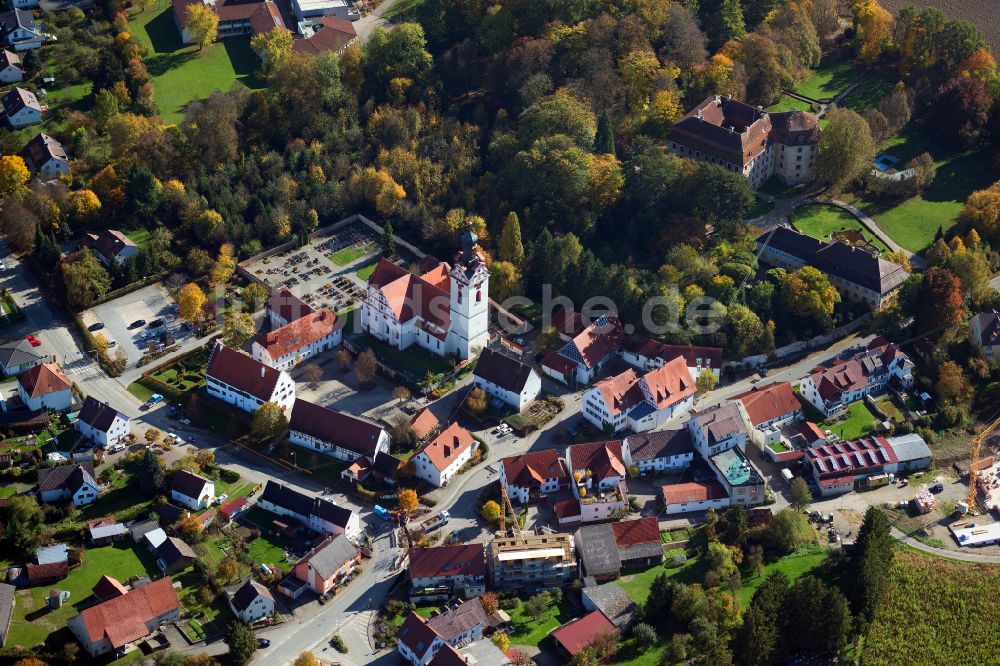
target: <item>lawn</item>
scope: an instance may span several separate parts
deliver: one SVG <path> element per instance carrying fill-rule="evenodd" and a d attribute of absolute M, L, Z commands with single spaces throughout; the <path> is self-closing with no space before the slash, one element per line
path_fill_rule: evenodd
<path fill-rule="evenodd" d="M 91 549 L 86 552 L 81 566 L 71 570 L 68 577 L 52 586 L 44 586 L 18 591 L 7 645 L 32 646 L 45 640 L 50 633 L 62 629 L 68 620 L 96 602 L 92 595 L 92 589 L 102 575 L 109 574 L 124 583 L 131 575 L 152 576 L 158 572 L 152 557 L 144 550 L 124 542 L 120 545 Z M 61 608 L 53 611 L 47 610 L 45 600 L 52 587 L 70 592 L 70 598 Z"/>
<path fill-rule="evenodd" d="M 867 77 L 841 100 L 841 105 L 854 110 L 859 113 L 875 106 L 892 91 L 899 78 L 891 73 L 885 74 L 874 74 Z"/>
<path fill-rule="evenodd" d="M 149 242 L 152 232 L 148 229 L 137 229 L 126 232 L 126 236 L 142 250 L 148 249 Z"/>
<path fill-rule="evenodd" d="M 144 403 L 148 401 L 155 392 L 154 390 L 150 388 L 140 380 L 132 383 L 128 385 L 127 389 L 131 394 Z"/>
<path fill-rule="evenodd" d="M 415 349 L 401 351 L 383 343 L 370 335 L 364 334 L 361 345 L 371 348 L 375 354 L 394 366 L 407 371 L 418 381 L 423 379 L 429 371 L 435 374 L 451 372 L 451 366 L 443 358 Z"/>
<path fill-rule="evenodd" d="M 844 440 L 851 440 L 856 439 L 870 432 L 877 422 L 877 417 L 863 400 L 854 403 L 849 406 L 846 418 L 842 420 L 830 420 L 819 423 L 818 427 L 822 430 L 829 430 Z"/>
<path fill-rule="evenodd" d="M 511 618 L 512 624 L 514 630 L 510 637 L 512 645 L 528 645 L 535 646 L 545 639 L 550 631 L 574 618 L 574 613 L 565 601 L 557 607 L 551 606 L 545 616 L 537 621 L 525 612 L 525 606 L 523 602 L 515 609 L 507 611 Z"/>
<path fill-rule="evenodd" d="M 1000 614 L 1000 596 L 995 592 L 1000 585 L 1000 566 L 981 563 L 970 564 L 899 549 L 890 568 L 886 593 L 876 612 L 864 645 L 860 662 L 861 666 L 887 666 L 901 663 L 901 646 L 905 646 L 907 664 L 979 664 L 996 663 L 996 656 L 1000 651 L 1000 634 L 997 630 L 995 618 Z"/>
<path fill-rule="evenodd" d="M 982 167 L 991 157 L 980 152 L 961 151 L 954 143 L 938 143 L 932 130 L 921 124 L 911 124 L 900 134 L 889 139 L 880 146 L 880 151 L 899 157 L 901 167 L 910 159 L 924 152 L 931 153 L 937 168 L 936 178 L 930 187 L 920 195 L 901 201 L 879 201 L 861 200 L 854 204 L 875 219 L 881 228 L 903 247 L 914 252 L 919 252 L 931 244 L 938 228 L 948 229 L 953 226 L 967 198 L 974 191 L 991 185 L 990 171 Z"/>
<path fill-rule="evenodd" d="M 905 416 L 903 412 L 889 396 L 884 396 L 876 400 L 876 406 L 891 420 L 895 422 L 900 423 L 905 420 Z"/>
<path fill-rule="evenodd" d="M 823 64 L 813 72 L 813 74 L 795 86 L 794 92 L 805 97 L 819 101 L 829 101 L 846 88 L 858 77 L 858 73 L 849 62 L 840 61 Z"/>
<path fill-rule="evenodd" d="M 398 0 L 394 5 L 387 10 L 383 16 L 387 20 L 392 20 L 400 18 L 407 18 L 414 13 L 416 9 L 424 0 Z"/>
<path fill-rule="evenodd" d="M 871 242 L 882 252 L 889 252 L 888 246 L 869 234 L 855 217 L 843 209 L 829 205 L 808 205 L 797 208 L 794 212 L 792 222 L 796 229 L 813 237 L 823 240 L 830 240 L 834 232 L 845 230 L 854 230 L 862 234 L 867 240 Z"/>
<path fill-rule="evenodd" d="M 287 561 L 284 555 L 284 548 L 282 544 L 266 534 L 262 534 L 262 536 L 254 539 L 249 542 L 249 553 L 256 563 L 263 563 L 273 568 L 287 568 L 291 563 Z"/>
<path fill-rule="evenodd" d="M 257 89 L 264 87 L 263 82 L 256 77 L 257 61 L 249 45 L 249 39 L 241 37 L 229 38 L 213 44 L 201 51 L 194 45 L 185 46 L 181 41 L 170 0 L 157 0 L 155 5 L 135 15 L 129 23 L 130 31 L 138 42 L 150 50 L 145 63 L 154 83 L 154 98 L 160 109 L 163 120 L 168 123 L 174 123 L 181 119 L 184 109 L 189 102 L 206 97 L 215 91 L 227 91 L 237 84 Z"/>
<path fill-rule="evenodd" d="M 768 107 L 765 111 L 772 112 L 782 112 L 794 110 L 807 111 L 811 111 L 811 104 L 807 102 L 786 95 L 782 95 L 778 102 Z"/>
<path fill-rule="evenodd" d="M 812 572 L 821 566 L 827 557 L 826 551 L 805 549 L 804 552 L 792 554 L 765 566 L 763 575 L 750 577 L 744 576 L 742 585 L 736 593 L 742 607 L 746 609 L 755 591 L 763 582 L 769 574 L 775 571 L 782 571 L 792 582 L 797 578 Z"/>
<path fill-rule="evenodd" d="M 366 283 L 377 267 L 378 261 L 374 260 L 359 268 L 356 272 L 357 277 Z"/>
<path fill-rule="evenodd" d="M 373 252 L 376 247 L 375 243 L 370 243 L 364 247 L 360 248 L 352 246 L 341 249 L 327 256 L 333 263 L 339 266 L 346 266 Z"/>

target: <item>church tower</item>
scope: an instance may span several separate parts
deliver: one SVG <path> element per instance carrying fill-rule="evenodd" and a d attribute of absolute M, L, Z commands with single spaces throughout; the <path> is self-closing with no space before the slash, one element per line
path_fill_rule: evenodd
<path fill-rule="evenodd" d="M 448 337 L 447 348 L 448 353 L 457 352 L 462 359 L 470 358 L 474 349 L 481 349 L 487 347 L 489 336 L 488 330 L 489 322 L 489 272 L 478 249 L 478 238 L 470 229 L 462 235 L 462 250 L 458 253 L 450 273 L 450 304 L 451 326 Z"/>

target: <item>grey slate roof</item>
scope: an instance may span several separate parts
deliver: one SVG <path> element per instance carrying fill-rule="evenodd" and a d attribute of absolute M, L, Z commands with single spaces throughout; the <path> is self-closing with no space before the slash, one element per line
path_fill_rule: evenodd
<path fill-rule="evenodd" d="M 339 534 L 324 545 L 317 548 L 311 555 L 307 555 L 308 562 L 321 578 L 328 579 L 339 569 L 356 556 L 358 549 L 345 535 Z"/>
<path fill-rule="evenodd" d="M 26 339 L 22 339 L 16 342 L 9 343 L 0 347 L 0 365 L 5 368 L 16 367 L 28 362 L 42 362 L 43 357 L 32 350 L 34 349 Z"/>
<path fill-rule="evenodd" d="M 108 404 L 89 396 L 85 400 L 78 417 L 81 421 L 102 432 L 107 432 L 111 427 L 119 413 L 119 412 Z M 127 419 L 123 413 L 122 419 Z"/>
<path fill-rule="evenodd" d="M 975 315 L 972 319 L 970 324 L 977 343 L 982 346 L 993 346 L 1000 345 L 1000 314 L 993 312 L 983 312 Z"/>
<path fill-rule="evenodd" d="M 15 596 L 16 588 L 12 585 L 4 583 L 0 583 L 0 636 L 6 638 L 11 620 L 13 610 L 15 603 Z"/>
<path fill-rule="evenodd" d="M 577 549 L 577 555 L 583 565 L 584 570 L 587 576 L 617 574 L 621 568 L 621 562 L 618 548 L 613 530 L 610 524 L 600 524 L 580 527 L 574 537 Z"/>
<path fill-rule="evenodd" d="M 722 440 L 735 433 L 747 433 L 746 426 L 738 406 L 734 403 L 726 403 L 692 414 L 691 419 L 694 423 L 706 436 L 707 441 L 711 443 Z"/>
<path fill-rule="evenodd" d="M 195 559 L 196 555 L 192 548 L 185 542 L 178 538 L 174 537 L 169 537 L 157 547 L 157 553 L 164 561 L 168 566 L 172 565 L 183 558 Z"/>
<path fill-rule="evenodd" d="M 442 613 L 433 616 L 427 620 L 427 625 L 440 635 L 445 641 L 449 642 L 459 635 L 467 631 L 478 624 L 484 627 L 488 625 L 489 620 L 478 598 L 474 598 L 451 608 Z"/>
<path fill-rule="evenodd" d="M 899 265 L 839 241 L 825 242 L 787 227 L 779 226 L 757 237 L 757 243 L 791 255 L 829 275 L 833 275 L 883 295 L 889 293 L 900 285 L 909 277 L 909 273 Z"/>
<path fill-rule="evenodd" d="M 88 482 L 97 489 L 98 485 L 95 479 L 96 475 L 92 464 L 88 462 L 62 465 L 38 470 L 38 484 L 39 492 L 45 492 L 64 488 L 72 492 L 76 492 L 84 482 Z"/>
<path fill-rule="evenodd" d="M 200 495 L 205 486 L 209 481 L 202 477 L 183 470 L 180 470 L 175 473 L 170 490 L 178 492 L 192 499 L 197 499 Z"/>
<path fill-rule="evenodd" d="M 291 489 L 279 483 L 269 480 L 266 485 L 260 499 L 284 508 L 307 519 L 311 515 L 315 515 L 344 529 L 352 514 L 350 510 L 336 505 L 329 501 L 321 498 L 314 498 Z"/>
<path fill-rule="evenodd" d="M 604 584 L 585 587 L 582 592 L 614 625 L 619 628 L 629 623 L 637 609 L 636 605 L 624 590 L 615 582 L 609 582 Z"/>
<path fill-rule="evenodd" d="M 268 588 L 252 579 L 246 581 L 227 588 L 227 593 L 229 593 L 234 608 L 239 612 L 246 610 L 260 595 L 273 601 L 273 597 Z"/>
<path fill-rule="evenodd" d="M 145 534 L 161 528 L 158 522 L 154 520 L 146 520 L 132 523 L 129 529 L 133 540 L 137 542 L 143 538 Z"/>
<path fill-rule="evenodd" d="M 126 533 L 129 530 L 121 523 L 114 523 L 114 524 L 95 527 L 90 528 L 90 535 L 92 539 L 97 539 L 111 537 Z"/>
<path fill-rule="evenodd" d="M 628 435 L 627 439 L 633 462 L 649 461 L 689 453 L 693 453 L 694 449 L 690 433 L 686 427 L 675 430 L 655 431 Z"/>
<path fill-rule="evenodd" d="M 910 434 L 887 438 L 888 443 L 897 456 L 898 462 L 902 463 L 927 458 L 931 458 L 932 454 L 928 446 L 923 438 L 918 434 L 912 433 Z"/>

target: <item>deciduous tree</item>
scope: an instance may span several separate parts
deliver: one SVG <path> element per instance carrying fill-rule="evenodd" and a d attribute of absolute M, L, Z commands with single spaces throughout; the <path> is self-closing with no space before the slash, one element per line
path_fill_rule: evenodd
<path fill-rule="evenodd" d="M 199 317 L 202 311 L 202 307 L 206 300 L 206 296 L 200 287 L 195 283 L 191 282 L 182 287 L 176 295 L 180 317 L 188 321 L 193 321 Z"/>
<path fill-rule="evenodd" d="M 229 658 L 238 666 L 243 666 L 251 661 L 259 645 L 251 627 L 246 623 L 234 620 L 227 625 L 225 641 L 229 649 Z"/>
<path fill-rule="evenodd" d="M 364 384 L 368 384 L 374 381 L 378 369 L 377 360 L 373 352 L 369 349 L 360 353 L 355 360 L 355 375 L 358 381 Z"/>
<path fill-rule="evenodd" d="M 285 429 L 288 422 L 283 410 L 277 403 L 269 401 L 262 404 L 254 413 L 251 424 L 251 431 L 254 436 L 259 439 L 272 439 Z"/>
<path fill-rule="evenodd" d="M 262 64 L 262 70 L 267 77 L 282 67 L 292 52 L 293 44 L 293 35 L 287 28 L 279 26 L 270 30 L 256 34 L 251 39 L 251 48 Z"/>
<path fill-rule="evenodd" d="M 310 363 L 303 368 L 303 376 L 306 381 L 312 383 L 318 382 L 322 378 L 323 374 L 322 367 L 314 363 Z"/>
<path fill-rule="evenodd" d="M 935 385 L 935 389 L 940 400 L 946 404 L 961 404 L 971 399 L 973 393 L 973 389 L 963 368 L 954 361 L 949 360 L 942 363 L 938 369 L 938 379 Z"/>
<path fill-rule="evenodd" d="M 481 388 L 477 387 L 471 390 L 466 398 L 465 405 L 473 414 L 479 414 L 484 413 L 488 405 L 488 399 L 486 393 Z"/>
<path fill-rule="evenodd" d="M 416 510 L 419 505 L 417 495 L 415 490 L 408 488 L 404 488 L 399 492 L 398 502 L 400 509 L 408 513 L 411 513 Z"/>
<path fill-rule="evenodd" d="M 198 45 L 200 51 L 213 42 L 216 38 L 218 32 L 219 16 L 212 5 L 194 3 L 187 6 L 185 10 L 187 31 Z"/>
<path fill-rule="evenodd" d="M 812 494 L 807 483 L 804 478 L 796 476 L 792 481 L 790 487 L 792 498 L 792 506 L 798 510 L 804 510 L 810 506 L 812 499 Z"/>
<path fill-rule="evenodd" d="M 832 192 L 840 192 L 848 184 L 870 168 L 875 152 L 875 144 L 869 127 L 862 117 L 852 110 L 844 107 L 835 107 L 827 115 L 828 121 L 819 141 L 815 167 L 817 178 L 829 186 Z"/>
<path fill-rule="evenodd" d="M 268 288 L 259 283 L 255 282 L 244 287 L 241 294 L 244 303 L 249 312 L 255 312 L 262 308 L 266 302 L 269 295 Z"/>
<path fill-rule="evenodd" d="M 22 157 L 15 155 L 4 155 L 0 160 L 0 196 L 7 197 L 17 197 L 27 192 L 27 185 L 30 178 L 30 173 Z"/>
<path fill-rule="evenodd" d="M 706 393 L 714 389 L 718 382 L 718 380 L 713 372 L 707 368 L 703 368 L 699 373 L 696 382 L 696 387 L 699 392 Z"/>
<path fill-rule="evenodd" d="M 239 349 L 249 340 L 255 336 L 256 330 L 253 317 L 248 313 L 231 310 L 224 314 L 223 329 L 223 340 L 226 345 L 235 349 Z"/>
<path fill-rule="evenodd" d="M 84 248 L 74 258 L 63 261 L 62 266 L 63 281 L 66 288 L 67 301 L 76 308 L 86 308 L 92 306 L 107 294 L 111 286 L 111 279 L 110 275 L 88 248 Z"/>
<path fill-rule="evenodd" d="M 501 514 L 501 508 L 498 502 L 489 499 L 483 506 L 481 511 L 483 518 L 492 524 L 497 524 Z"/>

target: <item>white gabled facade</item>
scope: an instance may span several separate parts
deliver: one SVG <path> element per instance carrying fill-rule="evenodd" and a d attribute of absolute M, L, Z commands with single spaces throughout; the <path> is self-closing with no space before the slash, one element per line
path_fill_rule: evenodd
<path fill-rule="evenodd" d="M 110 425 L 105 429 L 95 427 L 78 419 L 75 424 L 76 428 L 82 435 L 104 448 L 115 445 L 128 436 L 130 431 L 130 420 L 125 415 L 118 413 Z"/>
<path fill-rule="evenodd" d="M 320 339 L 276 357 L 272 357 L 264 346 L 258 341 L 254 341 L 252 348 L 252 357 L 256 360 L 278 369 L 286 371 L 324 352 L 332 349 L 341 343 L 342 331 L 338 330 Z"/>
<path fill-rule="evenodd" d="M 226 347 L 218 342 L 212 355 L 206 375 L 206 391 L 211 395 L 239 408 L 244 411 L 254 413 L 264 402 L 273 402 L 279 405 L 286 415 L 290 414 L 295 398 L 295 384 L 287 372 L 271 368 L 243 353 Z M 273 380 L 271 373 L 277 373 Z"/>
<path fill-rule="evenodd" d="M 220 381 L 212 377 L 207 377 L 206 389 L 209 394 L 250 413 L 255 412 L 264 402 L 275 402 L 288 411 L 294 401 L 295 389 L 294 382 L 283 370 L 282 375 L 269 400 L 263 400 L 242 390 Z"/>
<path fill-rule="evenodd" d="M 538 374 L 532 369 L 527 379 L 523 389 L 519 394 L 501 387 L 478 376 L 474 377 L 475 386 L 479 387 L 488 394 L 500 400 L 519 411 L 523 411 L 530 403 L 537 399 L 541 392 L 541 380 Z"/>

